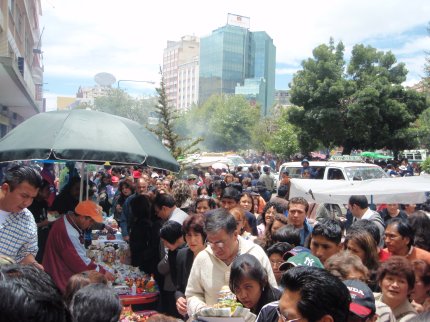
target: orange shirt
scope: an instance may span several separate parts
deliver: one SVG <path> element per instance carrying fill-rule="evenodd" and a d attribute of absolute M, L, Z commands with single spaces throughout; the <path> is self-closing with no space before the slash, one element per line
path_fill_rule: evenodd
<path fill-rule="evenodd" d="M 412 250 L 410 251 L 408 255 L 405 256 L 407 260 L 408 259 L 411 262 L 418 259 L 421 260 L 425 261 L 429 266 L 430 264 L 430 252 L 427 251 L 417 247 L 413 246 Z M 387 248 L 383 249 L 388 252 Z"/>

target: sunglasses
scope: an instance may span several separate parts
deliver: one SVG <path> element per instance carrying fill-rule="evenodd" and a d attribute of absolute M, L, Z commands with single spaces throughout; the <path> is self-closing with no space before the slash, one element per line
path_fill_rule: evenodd
<path fill-rule="evenodd" d="M 280 312 L 279 306 L 276 310 L 277 313 L 279 318 L 283 321 L 281 322 L 294 322 L 299 321 L 304 318 L 288 319 L 288 316 L 286 316 Z"/>

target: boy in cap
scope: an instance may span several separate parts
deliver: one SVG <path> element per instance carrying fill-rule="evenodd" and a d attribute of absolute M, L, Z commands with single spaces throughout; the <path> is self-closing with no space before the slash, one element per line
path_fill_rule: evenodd
<path fill-rule="evenodd" d="M 298 253 L 296 254 L 298 255 L 290 256 L 287 260 L 287 261 L 280 265 L 279 270 L 282 271 L 288 270 L 289 268 L 301 266 L 306 266 L 313 267 L 324 268 L 324 267 L 320 260 L 309 252 L 310 251 L 302 251 Z M 285 256 L 284 254 L 284 258 L 285 260 Z"/>
<path fill-rule="evenodd" d="M 43 263 L 45 270 L 52 278 L 61 291 L 64 292 L 68 280 L 74 274 L 89 270 L 95 270 L 105 275 L 108 280 L 115 280 L 114 276 L 102 266 L 97 264 L 86 255 L 86 250 L 84 246 L 84 232 L 88 229 L 95 223 L 103 223 L 102 211 L 101 206 L 89 200 L 79 202 L 73 213 L 71 212 L 59 219 L 54 223 L 49 235 L 44 254 Z"/>

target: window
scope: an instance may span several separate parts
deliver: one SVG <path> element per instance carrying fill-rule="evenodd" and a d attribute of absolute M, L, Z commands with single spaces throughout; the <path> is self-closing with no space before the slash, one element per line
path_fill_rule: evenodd
<path fill-rule="evenodd" d="M 334 168 L 330 168 L 328 171 L 328 177 L 327 175 L 328 180 L 345 180 L 345 178 L 341 170 L 341 169 Z"/>

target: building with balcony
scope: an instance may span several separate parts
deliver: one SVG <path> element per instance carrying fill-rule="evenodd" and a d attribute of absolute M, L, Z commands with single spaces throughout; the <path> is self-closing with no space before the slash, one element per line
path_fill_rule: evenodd
<path fill-rule="evenodd" d="M 197 103 L 198 95 L 199 55 L 199 38 L 195 36 L 183 36 L 180 41 L 168 41 L 167 46 L 164 50 L 163 57 L 163 64 L 162 69 L 166 93 L 169 106 L 179 111 L 184 111 L 189 109 L 193 104 Z"/>
<path fill-rule="evenodd" d="M 43 70 L 41 44 L 41 32 L 38 18 L 42 15 L 41 0 L 0 0 L 0 122 L 0 138 L 24 120 L 44 110 L 43 97 Z"/>
<path fill-rule="evenodd" d="M 263 31 L 253 32 L 249 31 L 249 18 L 229 14 L 228 24 L 213 31 L 211 35 L 201 38 L 200 45 L 199 103 L 203 104 L 212 94 L 230 94 L 245 95 L 251 102 L 260 105 L 262 115 L 269 114 L 274 102 L 275 88 L 276 48 L 267 33 Z"/>

